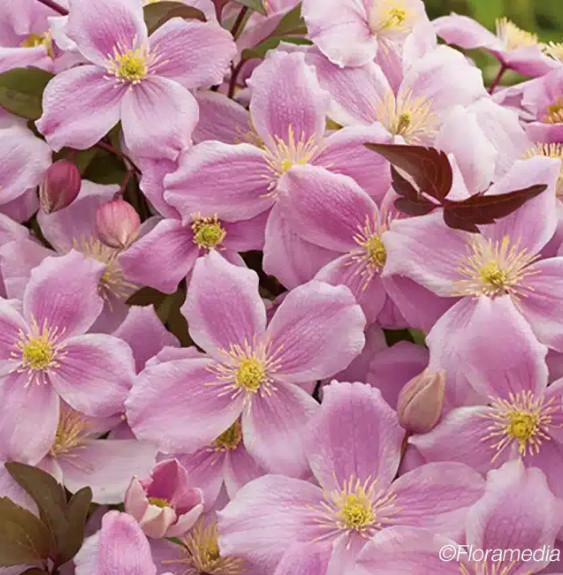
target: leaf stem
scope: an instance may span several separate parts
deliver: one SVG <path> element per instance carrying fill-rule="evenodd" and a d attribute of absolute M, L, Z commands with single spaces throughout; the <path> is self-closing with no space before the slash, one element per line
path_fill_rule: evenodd
<path fill-rule="evenodd" d="M 127 154 L 107 143 L 103 141 L 99 141 L 96 146 L 120 157 L 128 162 L 135 172 L 139 173 L 140 175 L 141 171 L 138 167 Z"/>
<path fill-rule="evenodd" d="M 494 91 L 499 84 L 503 76 L 507 69 L 506 65 L 503 63 L 497 75 L 492 82 L 488 89 L 488 92 L 491 96 L 494 92 Z"/>
<path fill-rule="evenodd" d="M 36 0 L 39 2 L 59 13 L 59 14 L 64 16 L 68 15 L 69 11 L 59 4 L 53 0 Z"/>
<path fill-rule="evenodd" d="M 248 7 L 244 6 L 239 13 L 232 27 L 231 32 L 235 40 L 237 40 L 243 30 L 246 16 L 249 10 Z"/>

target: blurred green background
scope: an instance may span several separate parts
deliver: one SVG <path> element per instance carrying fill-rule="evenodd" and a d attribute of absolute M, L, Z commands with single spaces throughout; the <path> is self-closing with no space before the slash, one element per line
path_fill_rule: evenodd
<path fill-rule="evenodd" d="M 563 41 L 563 0 L 424 0 L 429 16 L 433 18 L 454 12 L 471 16 L 494 32 L 496 19 L 505 16 L 521 28 L 537 34 L 540 41 L 547 42 L 551 41 L 558 42 Z M 490 81 L 498 70 L 498 64 L 492 56 L 485 55 L 482 51 L 470 54 L 482 69 L 486 80 Z M 503 83 L 510 83 L 520 80 L 516 74 L 507 74 Z"/>

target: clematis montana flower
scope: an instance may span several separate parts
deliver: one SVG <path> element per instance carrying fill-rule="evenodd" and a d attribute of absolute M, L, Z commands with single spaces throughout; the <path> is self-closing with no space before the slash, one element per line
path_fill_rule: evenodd
<path fill-rule="evenodd" d="M 5 458 L 35 463 L 45 455 L 54 443 L 60 414 L 59 396 L 74 409 L 91 416 L 106 417 L 122 411 L 123 402 L 135 374 L 133 355 L 128 345 L 116 337 L 98 334 L 85 334 L 102 311 L 103 301 L 98 293 L 98 283 L 105 269 L 102 264 L 85 258 L 75 250 L 62 257 L 45 259 L 32 273 L 24 294 L 20 313 L 18 305 L 6 300 L 0 300 L 0 451 Z"/>
<path fill-rule="evenodd" d="M 149 367 L 139 375 L 127 401 L 127 417 L 133 431 L 139 439 L 156 442 L 165 453 L 190 453 L 210 444 L 242 415 L 242 431 L 245 447 L 254 458 L 268 469 L 299 475 L 307 469 L 302 447 L 304 425 L 319 406 L 317 402 L 298 385 L 327 377 L 346 367 L 363 348 L 365 317 L 348 289 L 343 286 L 335 287 L 316 281 L 297 288 L 286 296 L 266 329 L 266 309 L 258 293 L 258 276 L 253 271 L 230 264 L 214 251 L 196 262 L 186 301 L 182 310 L 188 322 L 191 338 L 208 353 L 207 357 L 171 361 Z"/>
<path fill-rule="evenodd" d="M 36 126 L 56 152 L 65 146 L 83 149 L 91 147 L 121 120 L 127 147 L 138 156 L 174 159 L 189 139 L 198 118 L 197 104 L 188 89 L 220 83 L 236 48 L 230 34 L 216 24 L 172 18 L 148 37 L 141 4 L 136 0 L 101 0 L 94 4 L 88 0 L 69 0 L 70 12 L 66 32 L 89 63 L 58 74 L 49 84 L 44 94 L 43 113 Z"/>
<path fill-rule="evenodd" d="M 264 575 L 274 572 L 276 566 L 291 543 L 333 544 L 327 575 L 339 575 L 350 572 L 361 549 L 379 532 L 397 524 L 428 529 L 456 538 L 461 535 L 468 508 L 482 496 L 484 482 L 480 475 L 469 467 L 458 463 L 427 464 L 394 480 L 401 458 L 400 451 L 404 432 L 397 422 L 396 413 L 382 400 L 380 392 L 366 384 L 333 383 L 326 388 L 321 409 L 311 421 L 307 431 L 307 454 L 313 473 L 320 486 L 301 480 L 275 475 L 266 475 L 247 484 L 219 514 L 220 546 L 224 555 L 234 554 L 261 566 Z"/>
<path fill-rule="evenodd" d="M 429 531 L 402 527 L 397 527 L 379 532 L 360 554 L 355 575 L 403 575 L 413 573 L 437 573 L 444 575 L 528 575 L 542 571 L 557 554 L 553 555 L 555 539 L 562 524 L 561 513 L 561 500 L 556 498 L 547 485 L 543 473 L 537 469 L 526 469 L 518 460 L 506 464 L 499 470 L 488 473 L 485 494 L 467 513 L 466 546 L 460 548 L 455 541 Z M 543 557 L 537 552 L 533 558 L 525 558 L 524 550 L 541 550 L 545 547 L 547 551 Z M 474 549 L 473 560 L 468 560 L 469 549 Z M 481 551 L 489 553 L 487 558 L 481 558 Z M 497 550 L 508 551 L 500 558 Z"/>

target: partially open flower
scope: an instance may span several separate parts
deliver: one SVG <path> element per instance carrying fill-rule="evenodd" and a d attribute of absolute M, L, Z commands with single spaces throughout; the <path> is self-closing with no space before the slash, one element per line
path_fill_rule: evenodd
<path fill-rule="evenodd" d="M 124 249 L 131 245 L 138 237 L 141 223 L 139 216 L 134 208 L 128 203 L 121 199 L 115 199 L 99 206 L 97 211 L 95 220 L 96 230 L 100 240 L 108 246 L 117 249 Z"/>
<path fill-rule="evenodd" d="M 41 209 L 48 214 L 58 211 L 70 205 L 77 197 L 81 188 L 81 178 L 80 173 L 77 167 L 73 162 L 66 160 L 58 160 L 51 165 L 47 171 L 43 184 L 40 187 L 39 193 Z"/>
<path fill-rule="evenodd" d="M 125 496 L 125 510 L 138 521 L 145 535 L 152 538 L 177 537 L 186 533 L 195 523 L 203 511 L 203 497 L 200 489 L 190 487 L 188 483 L 188 475 L 186 469 L 175 459 L 161 461 L 152 471 L 150 478 L 140 480 L 136 478 L 132 480 Z"/>
<path fill-rule="evenodd" d="M 431 430 L 437 423 L 441 415 L 444 399 L 446 375 L 443 370 L 433 373 L 426 370 L 408 382 L 399 395 L 397 407 L 399 422 L 403 428 L 414 433 L 425 433 Z"/>

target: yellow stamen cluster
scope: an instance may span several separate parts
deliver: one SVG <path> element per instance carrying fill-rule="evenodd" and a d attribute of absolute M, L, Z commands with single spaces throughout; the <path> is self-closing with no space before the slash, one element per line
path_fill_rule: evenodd
<path fill-rule="evenodd" d="M 542 121 L 549 124 L 558 124 L 563 123 L 563 96 L 557 99 L 555 103 L 551 104 L 547 109 L 547 113 L 543 116 Z"/>
<path fill-rule="evenodd" d="M 31 33 L 20 45 L 21 47 L 28 48 L 32 48 L 40 46 L 45 46 L 48 57 L 54 58 L 53 43 L 52 36 L 50 32 L 46 32 L 40 35 Z"/>
<path fill-rule="evenodd" d="M 410 32 L 412 28 L 414 15 L 409 12 L 403 0 L 375 0 L 369 14 L 369 27 L 373 35 L 377 36 L 394 35 L 403 35 Z"/>
<path fill-rule="evenodd" d="M 325 491 L 324 496 L 325 501 L 321 502 L 320 514 L 315 521 L 328 530 L 326 537 L 342 531 L 355 532 L 367 538 L 372 537 L 376 531 L 380 529 L 386 524 L 392 523 L 394 515 L 401 511 L 393 504 L 397 496 L 391 493 L 383 493 L 378 491 L 377 486 L 378 480 L 369 479 L 362 481 L 352 476 L 343 484 L 342 489 L 331 491 Z"/>
<path fill-rule="evenodd" d="M 115 77 L 121 83 L 138 84 L 149 74 L 149 67 L 153 59 L 149 49 L 145 47 L 135 48 L 128 48 L 118 43 L 113 49 L 113 54 L 108 55 L 107 72 Z"/>
<path fill-rule="evenodd" d="M 471 567 L 464 565 L 459 565 L 460 573 L 462 575 L 510 575 L 515 573 L 514 568 L 518 562 L 512 561 L 508 564 L 503 562 L 492 564 L 485 560 L 481 563 Z M 524 575 L 531 575 L 531 571 L 527 571 Z"/>
<path fill-rule="evenodd" d="M 191 228 L 193 232 L 193 240 L 196 245 L 203 249 L 211 249 L 215 248 L 221 244 L 226 236 L 226 232 L 222 227 L 221 223 L 216 216 L 210 217 L 203 217 L 199 214 L 193 216 L 193 221 L 191 225 Z"/>
<path fill-rule="evenodd" d="M 170 502 L 164 498 L 153 497 L 149 497 L 148 500 L 150 504 L 160 508 L 162 509 L 171 507 Z"/>
<path fill-rule="evenodd" d="M 403 137 L 406 142 L 415 145 L 427 143 L 433 141 L 438 132 L 439 124 L 438 117 L 434 114 L 431 101 L 423 97 L 417 97 L 410 90 L 395 96 L 393 92 L 388 93 L 376 103 L 374 112 L 376 120 L 384 126 L 391 134 Z"/>
<path fill-rule="evenodd" d="M 461 277 L 454 285 L 453 296 L 480 295 L 485 295 L 492 298 L 504 295 L 510 295 L 517 298 L 527 296 L 528 290 L 522 281 L 527 277 L 539 273 L 533 265 L 538 256 L 531 255 L 527 249 L 521 249 L 519 241 L 513 242 L 507 235 L 500 241 L 487 240 L 481 236 L 473 236 L 467 245 L 467 253 L 461 260 L 457 271 Z"/>
<path fill-rule="evenodd" d="M 559 143 L 552 143 L 548 144 L 542 143 L 538 143 L 535 148 L 528 150 L 523 157 L 528 158 L 537 156 L 541 156 L 558 159 L 561 161 L 561 169 L 556 188 L 556 194 L 559 199 L 563 200 L 563 144 Z"/>
<path fill-rule="evenodd" d="M 537 35 L 521 29 L 508 19 L 504 17 L 496 21 L 496 27 L 497 37 L 503 41 L 506 50 L 514 50 L 523 47 L 538 45 L 538 37 Z"/>
<path fill-rule="evenodd" d="M 67 406 L 62 404 L 59 422 L 56 433 L 55 441 L 50 449 L 49 454 L 54 457 L 64 456 L 69 457 L 75 457 L 78 455 L 72 452 L 82 448 L 84 439 L 89 435 L 89 423 L 84 419 L 83 415 Z"/>
<path fill-rule="evenodd" d="M 553 414 L 558 410 L 553 398 L 545 402 L 543 398 L 535 398 L 531 390 L 514 394 L 510 393 L 507 399 L 495 398 L 491 404 L 491 410 L 482 416 L 492 420 L 482 441 L 489 443 L 491 448 L 496 451 L 491 461 L 495 461 L 503 450 L 514 442 L 518 443 L 519 452 L 522 456 L 526 455 L 531 456 L 539 453 L 542 442 L 550 440 L 549 430 L 552 426 Z"/>
<path fill-rule="evenodd" d="M 183 575 L 241 575 L 245 572 L 243 559 L 234 557 L 222 557 L 218 543 L 218 531 L 216 522 L 205 527 L 204 521 L 200 519 L 188 535 L 181 539 L 182 545 L 177 546 L 181 554 L 180 559 L 164 560 L 162 564 L 172 564 L 177 563 L 181 565 L 179 572 Z"/>
<path fill-rule="evenodd" d="M 29 376 L 28 383 L 47 383 L 49 374 L 60 366 L 59 360 L 65 356 L 64 346 L 59 341 L 64 332 L 56 326 L 47 326 L 46 320 L 41 327 L 32 318 L 31 327 L 27 332 L 19 330 L 19 339 L 15 344 L 15 348 L 10 355 L 10 359 L 18 364 L 13 370 L 22 373 L 27 372 Z"/>
<path fill-rule="evenodd" d="M 563 63 L 563 42 L 558 43 L 550 42 L 550 43 L 541 45 L 543 52 L 555 60 Z"/>
<path fill-rule="evenodd" d="M 242 440 L 242 430 L 240 421 L 238 419 L 236 422 L 214 440 L 213 445 L 215 451 L 228 451 L 235 450 L 240 444 Z"/>
<path fill-rule="evenodd" d="M 388 224 L 378 224 L 377 217 L 374 213 L 373 218 L 367 217 L 364 226 L 359 227 L 358 232 L 353 238 L 359 248 L 350 253 L 351 262 L 360 264 L 357 273 L 361 274 L 364 279 L 364 289 L 367 287 L 374 276 L 380 273 L 385 264 L 387 259 L 387 255 L 385 247 L 381 238 L 382 234 L 386 231 Z"/>

